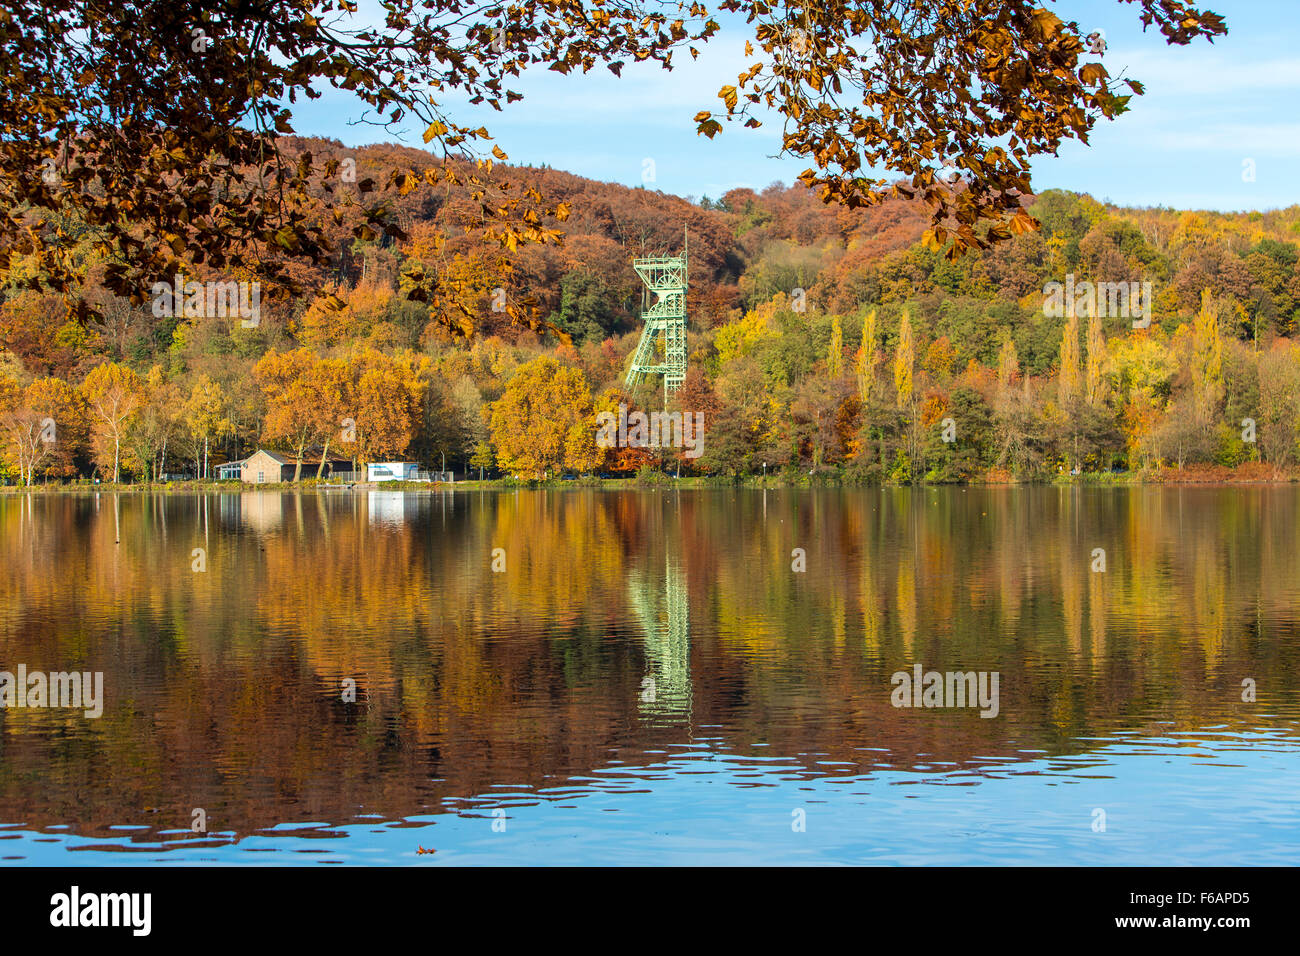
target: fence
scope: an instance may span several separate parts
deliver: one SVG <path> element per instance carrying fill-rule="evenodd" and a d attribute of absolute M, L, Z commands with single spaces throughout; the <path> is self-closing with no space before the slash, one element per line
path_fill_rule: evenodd
<path fill-rule="evenodd" d="M 417 482 L 440 482 L 451 483 L 455 481 L 455 473 L 451 471 L 429 471 L 417 469 L 409 480 Z M 336 483 L 349 482 L 353 483 L 367 481 L 366 472 L 362 471 L 353 472 L 349 471 L 333 471 L 327 477 L 328 481 Z"/>

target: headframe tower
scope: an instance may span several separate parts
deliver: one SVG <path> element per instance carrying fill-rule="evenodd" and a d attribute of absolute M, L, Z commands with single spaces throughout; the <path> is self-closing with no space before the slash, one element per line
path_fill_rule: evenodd
<path fill-rule="evenodd" d="M 665 400 L 682 385 L 687 369 L 686 326 L 686 300 L 688 284 L 688 239 L 684 231 L 684 244 L 681 256 L 641 258 L 633 260 L 633 267 L 645 284 L 647 292 L 655 297 L 649 308 L 643 308 L 644 328 L 625 380 L 629 390 L 635 389 L 648 375 L 663 374 Z"/>

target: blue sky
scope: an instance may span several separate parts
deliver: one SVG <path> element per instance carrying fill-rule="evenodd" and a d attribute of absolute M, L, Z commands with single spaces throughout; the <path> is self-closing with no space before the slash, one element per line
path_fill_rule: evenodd
<path fill-rule="evenodd" d="M 1156 29 L 1142 32 L 1137 6 L 1110 0 L 1071 0 L 1049 4 L 1058 15 L 1105 31 L 1108 47 L 1103 60 L 1112 76 L 1121 72 L 1146 84 L 1146 95 L 1132 99 L 1129 112 L 1113 122 L 1101 121 L 1088 144 L 1067 143 L 1056 157 L 1041 157 L 1032 169 L 1035 189 L 1066 188 L 1124 205 L 1230 210 L 1279 208 L 1299 202 L 1295 185 L 1300 149 L 1300 54 L 1300 0 L 1208 0 L 1202 5 L 1226 18 L 1230 32 L 1211 46 L 1203 41 L 1184 47 L 1169 47 Z M 670 73 L 650 64 L 630 64 L 618 79 L 602 67 L 584 76 L 540 71 L 526 75 L 513 86 L 526 97 L 499 113 L 462 104 L 454 108 L 455 119 L 482 121 L 513 162 L 548 165 L 592 178 L 639 187 L 651 159 L 654 177 L 646 186 L 687 197 L 718 196 L 736 186 L 760 189 L 774 181 L 789 182 L 809 164 L 804 158 L 778 158 L 779 124 L 767 123 L 757 131 L 730 124 L 712 141 L 696 134 L 692 116 L 701 109 L 720 110 L 715 93 L 753 60 L 742 55 L 749 30 L 738 20 L 722 20 L 723 28 L 694 62 L 681 50 Z M 295 128 L 302 134 L 334 137 L 353 147 L 392 139 L 420 147 L 420 129 L 389 136 L 371 126 L 349 124 L 361 114 L 359 104 L 340 93 L 295 107 Z M 1242 177 L 1245 161 L 1253 161 L 1254 181 Z"/>

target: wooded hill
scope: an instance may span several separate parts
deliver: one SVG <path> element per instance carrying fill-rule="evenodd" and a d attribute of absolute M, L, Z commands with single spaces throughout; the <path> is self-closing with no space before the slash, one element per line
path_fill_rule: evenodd
<path fill-rule="evenodd" d="M 921 204 L 895 200 L 859 210 L 824 204 L 798 183 L 689 199 L 587 179 L 546 167 L 497 166 L 492 173 L 517 192 L 528 184 L 568 218 L 540 222 L 564 242 L 489 248 L 463 228 L 482 212 L 469 190 L 443 186 L 390 194 L 404 236 L 352 237 L 359 213 L 347 195 L 380 188 L 393 170 L 431 162 L 425 152 L 388 144 L 351 150 L 332 140 L 293 138 L 283 145 L 344 169 L 342 188 L 314 197 L 313 214 L 341 251 L 328 269 L 289 263 L 295 278 L 318 295 L 280 299 L 264 289 L 259 324 L 245 329 L 237 318 L 162 316 L 104 290 L 105 263 L 82 251 L 83 295 L 103 317 L 89 326 L 67 318 L 65 302 L 24 287 L 21 263 L 0 295 L 0 430 L 12 479 L 159 474 L 242 454 L 259 445 L 295 450 L 333 441 L 335 451 L 364 459 L 406 457 L 517 474 L 630 471 L 659 460 L 645 449 L 596 449 L 594 415 L 624 402 L 657 409 L 662 394 L 623 395 L 618 389 L 639 329 L 641 286 L 629 263 L 636 256 L 678 252 L 689 234 L 691 374 L 677 402 L 705 414 L 709 438 L 699 459 L 667 455 L 685 471 L 739 475 L 762 467 L 834 468 L 863 481 L 966 480 L 990 474 L 1048 475 L 1070 470 L 1177 467 L 1197 461 L 1231 465 L 1256 458 L 1284 470 L 1300 456 L 1300 351 L 1293 344 L 1300 315 L 1300 208 L 1244 213 L 1116 208 L 1073 193 L 1050 191 L 1024 201 L 1043 229 L 952 261 L 922 241 L 929 215 Z M 1135 329 L 1129 315 L 1045 315 L 1043 287 L 1069 277 L 1080 282 L 1151 282 L 1151 327 Z M 186 280 L 240 280 L 197 262 Z M 362 437 L 340 446 L 338 421 L 353 418 Z M 58 442 L 36 442 L 41 421 L 58 422 Z M 514 321 L 505 301 L 537 317 L 532 330 Z M 77 223 L 57 224 L 76 238 Z M 435 276 L 437 294 L 421 294 Z"/>

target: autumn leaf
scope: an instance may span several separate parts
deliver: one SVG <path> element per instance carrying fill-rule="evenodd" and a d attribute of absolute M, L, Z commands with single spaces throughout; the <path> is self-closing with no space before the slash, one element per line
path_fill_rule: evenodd
<path fill-rule="evenodd" d="M 1099 63 L 1089 63 L 1081 67 L 1079 71 L 1080 80 L 1086 85 L 1096 85 L 1102 82 L 1109 75 L 1105 67 Z"/>

